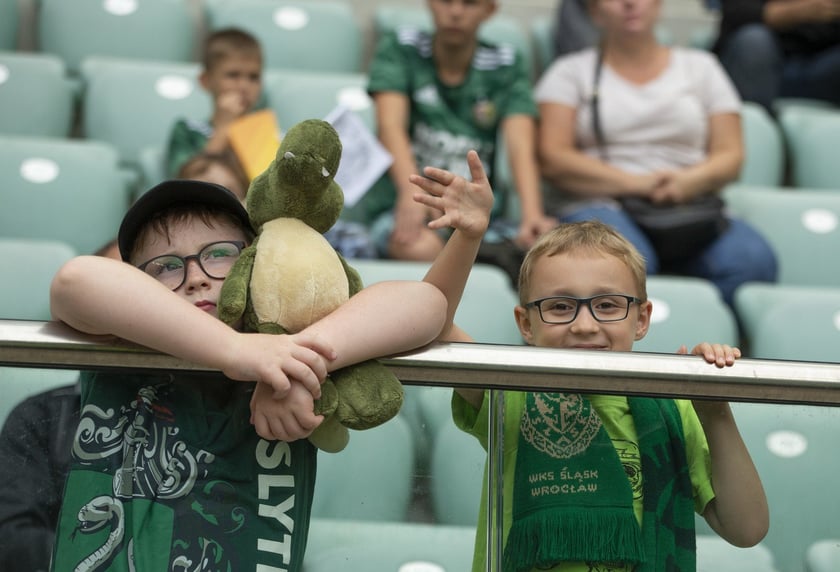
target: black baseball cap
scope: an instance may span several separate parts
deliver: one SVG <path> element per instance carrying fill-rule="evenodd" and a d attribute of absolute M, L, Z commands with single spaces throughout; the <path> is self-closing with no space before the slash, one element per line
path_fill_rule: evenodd
<path fill-rule="evenodd" d="M 247 211 L 237 196 L 224 187 L 213 183 L 193 180 L 180 179 L 161 182 L 141 195 L 125 214 L 118 232 L 118 244 L 121 257 L 124 261 L 128 261 L 139 232 L 154 214 L 181 204 L 198 204 L 226 211 L 241 223 L 245 229 L 253 231 Z"/>

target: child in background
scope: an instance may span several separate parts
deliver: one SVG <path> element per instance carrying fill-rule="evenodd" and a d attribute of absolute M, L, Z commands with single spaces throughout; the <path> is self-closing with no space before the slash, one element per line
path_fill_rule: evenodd
<path fill-rule="evenodd" d="M 380 141 L 395 159 L 390 170 L 365 196 L 357 207 L 371 221 L 373 238 L 382 255 L 404 260 L 433 260 L 442 248 L 446 235 L 426 228 L 426 222 L 436 216 L 426 207 L 413 201 L 414 188 L 409 182 L 409 175 L 419 173 L 419 167 L 433 166 L 467 178 L 469 173 L 464 157 L 469 149 L 477 150 L 493 183 L 497 136 L 503 134 L 523 218 L 511 232 L 501 224 L 490 229 L 496 241 L 514 236 L 522 247 L 528 247 L 539 235 L 556 225 L 556 221 L 544 215 L 535 150 L 535 119 L 537 112 L 531 92 L 531 83 L 521 58 L 511 46 L 495 46 L 478 41 L 478 28 L 496 12 L 496 0 L 427 0 L 434 23 L 434 33 L 429 33 L 406 27 L 387 34 L 378 45 L 370 68 L 368 89 L 375 101 Z M 501 215 L 505 200 L 496 200 L 496 214 Z"/>
<path fill-rule="evenodd" d="M 205 41 L 202 59 L 203 69 L 199 77 L 199 82 L 212 98 L 213 111 L 209 122 L 180 118 L 173 127 L 169 139 L 166 157 L 166 169 L 169 176 L 174 177 L 188 160 L 199 153 L 219 154 L 229 151 L 228 130 L 233 122 L 257 108 L 262 95 L 262 53 L 260 44 L 250 33 L 234 28 L 225 28 L 211 33 Z"/>
<path fill-rule="evenodd" d="M 187 160 L 179 170 L 176 178 L 183 179 L 190 179 L 214 183 L 226 188 L 235 194 L 243 203 L 250 183 L 247 177 L 233 154 L 228 151 L 221 153 L 200 153 Z"/>
<path fill-rule="evenodd" d="M 216 569 L 238 570 L 273 569 L 301 571 L 314 486 L 316 450 L 305 438 L 323 419 L 313 414 L 313 399 L 320 395 L 320 385 L 329 371 L 367 359 L 408 350 L 432 341 L 440 332 L 447 312 L 455 313 L 439 290 L 422 282 L 382 282 L 364 289 L 328 316 L 296 335 L 241 334 L 216 319 L 216 304 L 223 280 L 244 245 L 253 239 L 247 213 L 236 196 L 218 185 L 188 180 L 166 181 L 144 193 L 126 214 L 117 237 L 124 263 L 97 257 L 77 257 L 57 273 L 50 293 L 54 317 L 85 333 L 114 335 L 224 373 L 228 379 L 209 378 L 201 373 L 96 373 L 83 375 L 81 420 L 73 444 L 73 457 L 57 531 L 53 570 L 68 570 L 78 565 L 97 570 L 170 570 L 190 562 L 212 561 Z M 458 265 L 469 267 L 473 259 L 459 259 Z"/>
<path fill-rule="evenodd" d="M 692 570 L 695 566 L 694 510 L 700 513 L 720 536 L 738 547 L 758 544 L 768 529 L 768 508 L 761 483 L 727 403 L 615 396 L 506 391 L 504 395 L 503 512 L 504 571 L 631 571 Z M 652 306 L 646 295 L 644 261 L 630 243 L 605 224 L 595 221 L 564 224 L 543 236 L 529 252 L 521 269 L 519 288 L 521 303 L 513 311 L 523 337 L 531 346 L 606 351 L 628 351 L 649 329 Z M 487 447 L 489 411 L 486 392 L 459 388 L 452 399 L 454 422 Z M 741 351 L 725 345 L 701 343 L 690 352 L 717 367 L 733 366 Z M 472 571 L 486 570 L 487 484 L 485 480 Z M 468 335 L 454 326 L 445 326 L 443 340 L 472 341 Z M 440 275 L 442 291 L 447 292 L 444 275 Z M 688 353 L 684 345 L 677 353 Z"/>

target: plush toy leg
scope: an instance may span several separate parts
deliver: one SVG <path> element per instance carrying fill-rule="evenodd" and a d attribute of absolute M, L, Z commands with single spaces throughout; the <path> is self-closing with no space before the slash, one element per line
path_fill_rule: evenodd
<path fill-rule="evenodd" d="M 357 430 L 368 429 L 383 424 L 398 413 L 404 400 L 403 386 L 390 370 L 375 359 L 337 370 L 331 374 L 339 395 L 336 416 L 342 425 Z"/>
<path fill-rule="evenodd" d="M 319 427 L 315 429 L 309 437 L 310 442 L 316 447 L 321 450 L 330 453 L 336 453 L 344 449 L 349 441 L 349 432 L 347 428 L 340 424 L 337 416 L 334 415 L 326 417 Z"/>

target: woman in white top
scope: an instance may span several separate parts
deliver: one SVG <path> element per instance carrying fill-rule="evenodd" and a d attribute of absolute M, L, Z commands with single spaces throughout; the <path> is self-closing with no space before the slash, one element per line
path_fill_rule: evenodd
<path fill-rule="evenodd" d="M 563 199 L 558 211 L 562 221 L 596 218 L 613 225 L 632 242 L 646 258 L 649 274 L 665 271 L 703 277 L 714 282 L 730 305 L 735 288 L 745 281 L 775 281 L 777 268 L 775 256 L 764 238 L 742 221 L 729 218 L 724 231 L 709 243 L 680 253 L 679 258 L 663 261 L 646 235 L 615 199 L 637 196 L 659 204 L 681 204 L 706 193 L 718 193 L 724 185 L 738 178 L 743 158 L 739 95 L 713 55 L 696 50 L 659 45 L 654 33 L 662 0 L 589 0 L 591 18 L 601 32 L 601 45 L 557 59 L 540 80 L 535 91 L 541 114 L 539 149 L 542 172 Z M 597 109 L 600 138 L 592 114 Z"/>

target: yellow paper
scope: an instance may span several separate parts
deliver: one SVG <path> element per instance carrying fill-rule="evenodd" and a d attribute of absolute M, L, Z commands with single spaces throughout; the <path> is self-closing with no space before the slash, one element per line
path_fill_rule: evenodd
<path fill-rule="evenodd" d="M 261 110 L 246 115 L 238 119 L 229 127 L 228 136 L 230 145 L 238 159 L 249 179 L 252 180 L 266 169 L 274 158 L 280 143 L 279 128 L 275 113 L 271 110 Z"/>

